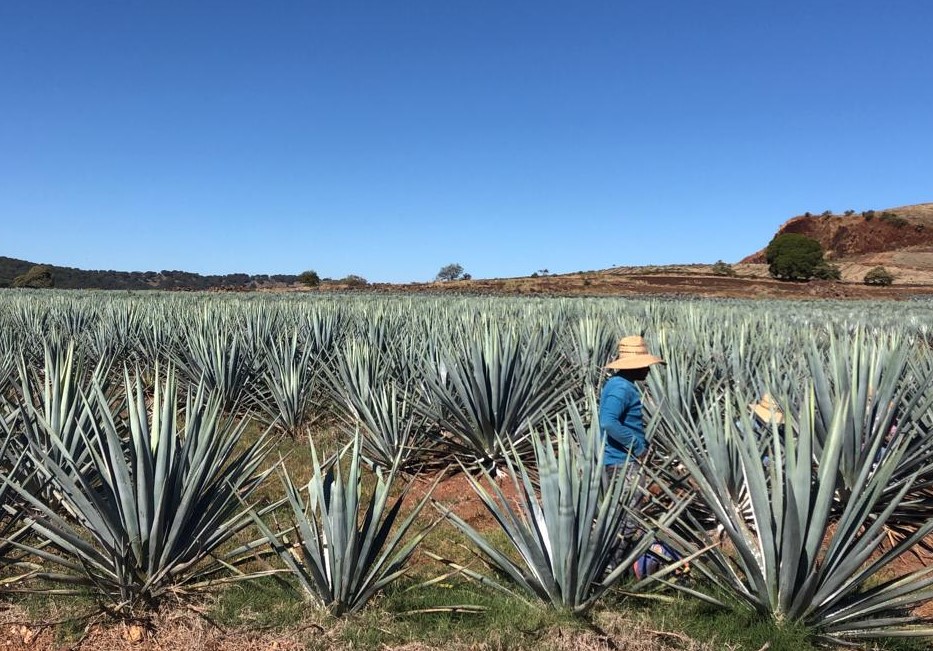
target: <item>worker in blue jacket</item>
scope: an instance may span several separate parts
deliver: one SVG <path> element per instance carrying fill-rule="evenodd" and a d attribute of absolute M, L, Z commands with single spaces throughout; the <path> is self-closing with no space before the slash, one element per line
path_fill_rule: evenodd
<path fill-rule="evenodd" d="M 641 397 L 635 382 L 646 380 L 651 365 L 665 363 L 661 358 L 650 354 L 642 336 L 629 336 L 621 339 L 618 344 L 618 357 L 605 367 L 616 372 L 606 380 L 601 392 L 599 407 L 599 424 L 606 442 L 604 461 L 607 471 L 628 465 L 631 470 L 637 467 L 636 459 L 646 452 L 647 445 L 644 428 Z M 635 457 L 629 461 L 629 456 Z"/>
<path fill-rule="evenodd" d="M 618 357 L 605 367 L 613 373 L 605 382 L 600 395 L 599 412 L 600 428 L 605 440 L 604 463 L 606 481 L 617 472 L 626 472 L 625 482 L 638 482 L 627 505 L 634 510 L 642 501 L 643 479 L 638 458 L 646 452 L 647 445 L 642 414 L 642 401 L 636 383 L 645 380 L 652 365 L 664 363 L 661 358 L 650 354 L 642 336 L 629 336 L 621 339 L 618 344 Z M 634 519 L 627 515 L 621 522 L 620 533 L 623 540 L 638 537 L 639 529 Z M 627 543 L 619 547 L 608 567 L 613 568 L 624 558 L 628 547 Z"/>

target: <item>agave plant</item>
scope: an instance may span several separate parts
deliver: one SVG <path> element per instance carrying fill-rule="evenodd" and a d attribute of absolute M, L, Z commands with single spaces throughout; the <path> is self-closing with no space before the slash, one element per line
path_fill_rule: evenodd
<path fill-rule="evenodd" d="M 892 518 L 902 530 L 910 530 L 928 518 L 933 502 L 933 358 L 911 359 L 910 368 L 905 378 L 911 385 L 909 391 L 914 395 L 909 401 L 900 403 L 898 422 L 891 438 L 907 438 L 906 447 L 888 491 L 905 479 L 911 479 L 914 485 L 906 498 L 902 501 Z M 878 456 L 882 456 L 888 452 L 886 447 L 878 451 Z M 930 552 L 930 545 L 925 546 Z"/>
<path fill-rule="evenodd" d="M 25 568 L 27 577 L 35 570 L 35 565 L 29 561 L 16 545 L 29 533 L 28 509 L 6 478 L 11 478 L 18 483 L 26 485 L 35 483 L 34 477 L 35 469 L 30 467 L 13 442 L 15 440 L 14 429 L 10 423 L 15 420 L 15 414 L 6 415 L 0 414 L 0 528 L 0 568 L 16 567 Z M 7 585 L 15 583 L 25 575 L 19 574 L 0 579 L 0 585 Z"/>
<path fill-rule="evenodd" d="M 668 528 L 686 506 L 686 500 L 677 500 L 667 508 L 658 520 L 646 518 L 642 507 L 650 500 L 636 473 L 625 470 L 607 474 L 603 465 L 604 444 L 596 426 L 587 431 L 570 431 L 582 427 L 582 419 L 577 416 L 559 421 L 553 438 L 540 435 L 536 429 L 530 434 L 537 471 L 537 490 L 530 470 L 513 445 L 504 456 L 507 479 L 518 496 L 517 500 L 510 499 L 488 471 L 482 470 L 485 483 L 467 473 L 471 486 L 499 525 L 507 540 L 507 549 L 502 549 L 446 507 L 440 506 L 447 518 L 473 542 L 490 565 L 508 578 L 523 593 L 541 602 L 577 613 L 585 612 L 611 587 L 619 582 L 632 565 L 654 543 L 656 531 Z M 457 570 L 506 591 L 512 591 L 497 581 L 451 563 Z"/>
<path fill-rule="evenodd" d="M 88 371 L 84 355 L 75 351 L 74 339 L 67 342 L 54 338 L 44 343 L 44 364 L 41 369 L 31 368 L 27 360 L 21 355 L 18 360 L 20 383 L 18 399 L 21 403 L 19 425 L 24 435 L 15 439 L 18 447 L 31 449 L 35 454 L 47 456 L 57 464 L 68 458 L 79 470 L 86 465 L 89 452 L 82 434 L 87 428 L 95 401 L 100 397 L 107 402 L 109 368 L 104 359 L 92 371 Z M 44 464 L 36 468 L 39 476 L 46 476 Z M 98 390 L 92 391 L 91 386 L 96 386 Z"/>
<path fill-rule="evenodd" d="M 123 306 L 111 304 L 103 310 L 94 326 L 78 335 L 86 345 L 93 357 L 98 360 L 111 360 L 124 359 L 128 351 L 135 345 L 139 335 L 140 324 L 137 311 Z"/>
<path fill-rule="evenodd" d="M 311 442 L 313 475 L 304 490 L 295 485 L 284 466 L 279 471 L 290 509 L 288 513 L 289 525 L 285 530 L 276 532 L 258 513 L 253 515 L 256 525 L 309 598 L 338 616 L 359 611 L 376 594 L 404 574 L 408 560 L 429 530 L 429 526 L 409 535 L 429 498 L 431 491 L 402 519 L 401 510 L 411 484 L 407 485 L 394 500 L 390 498 L 398 473 L 398 465 L 394 466 L 386 473 L 375 471 L 375 484 L 369 497 L 364 497 L 361 458 L 361 439 L 357 436 L 328 470 L 323 470 Z M 342 467 L 349 450 L 349 467 L 345 482 Z M 255 549 L 256 542 L 245 549 Z"/>
<path fill-rule="evenodd" d="M 333 363 L 333 369 L 326 371 L 332 393 L 354 432 L 362 425 L 361 453 L 368 464 L 388 468 L 397 464 L 404 470 L 411 470 L 423 463 L 431 444 L 427 437 L 425 417 L 417 412 L 411 390 L 397 386 L 382 354 L 365 342 L 350 339 L 340 350 Z"/>
<path fill-rule="evenodd" d="M 696 568 L 723 593 L 731 595 L 737 603 L 779 623 L 794 622 L 807 626 L 826 641 L 839 642 L 871 637 L 933 635 L 933 628 L 915 625 L 922 620 L 908 609 L 933 596 L 933 568 L 926 568 L 905 577 L 882 578 L 891 561 L 905 552 L 933 530 L 933 519 L 882 553 L 885 523 L 909 489 L 908 481 L 892 499 L 883 496 L 904 448 L 894 449 L 880 464 L 863 468 L 853 486 L 852 495 L 833 524 L 832 515 L 848 416 L 847 401 L 839 402 L 821 444 L 816 432 L 816 416 L 812 394 L 806 395 L 796 419 L 789 417 L 783 437 L 774 427 L 768 436 L 768 459 L 763 459 L 756 437 L 742 435 L 736 430 L 753 428 L 747 410 L 734 411 L 729 405 L 736 401 L 730 395 L 725 410 L 712 411 L 695 423 L 684 422 L 682 427 L 693 430 L 689 437 L 673 440 L 698 496 L 715 515 L 732 552 L 714 548 Z M 734 459 L 737 451 L 749 503 L 738 500 L 715 459 Z M 701 527 L 692 532 L 703 545 L 710 542 Z M 727 607 L 718 597 L 706 596 L 708 600 Z M 880 499 L 887 499 L 885 508 L 877 508 Z"/>
<path fill-rule="evenodd" d="M 293 437 L 310 422 L 316 386 L 316 376 L 310 360 L 311 347 L 300 343 L 298 332 L 294 331 L 287 340 L 272 338 L 263 345 L 258 367 L 262 371 L 259 375 L 258 390 L 252 400 L 258 406 L 261 416 L 266 423 L 284 433 Z"/>
<path fill-rule="evenodd" d="M 240 442 L 244 425 L 222 419 L 219 397 L 208 398 L 203 383 L 187 396 L 184 412 L 180 413 L 173 370 L 153 390 L 151 412 L 138 373 L 134 381 L 124 374 L 125 401 L 111 409 L 98 383 L 91 388 L 98 395 L 90 414 L 77 433 L 86 449 L 86 466 L 82 468 L 63 440 L 50 431 L 49 440 L 55 455 L 33 446 L 27 450 L 30 461 L 49 478 L 52 491 L 33 491 L 14 474 L 4 473 L 2 480 L 33 510 L 30 538 L 14 546 L 59 569 L 36 572 L 37 578 L 65 584 L 71 590 L 92 592 L 112 613 L 129 614 L 138 606 L 155 604 L 165 597 L 200 588 L 230 565 L 218 550 L 252 521 L 242 506 L 269 472 L 258 470 L 270 447 L 270 438 L 265 435 L 247 446 Z"/>
<path fill-rule="evenodd" d="M 817 410 L 816 430 L 819 438 L 823 439 L 831 421 L 833 405 L 845 400 L 848 408 L 843 430 L 843 442 L 840 461 L 837 511 L 844 507 L 865 468 L 877 465 L 880 459 L 901 448 L 900 460 L 876 508 L 882 509 L 888 506 L 884 496 L 894 499 L 908 481 L 912 486 L 890 517 L 886 526 L 894 538 L 907 535 L 927 521 L 933 500 L 933 445 L 929 438 L 930 428 L 926 421 L 933 407 L 933 369 L 909 361 L 917 349 L 905 342 L 883 337 L 868 341 L 861 329 L 857 329 L 848 346 L 842 346 L 834 336 L 830 338 L 824 366 L 823 358 L 812 344 L 808 357 L 814 381 Z"/>
<path fill-rule="evenodd" d="M 13 390 L 14 378 L 16 370 L 16 361 L 17 354 L 11 349 L 4 349 L 0 345 L 0 403 L 12 400 L 13 396 Z"/>
<path fill-rule="evenodd" d="M 574 375 L 562 368 L 562 358 L 553 347 L 552 335 L 542 332 L 528 333 L 523 337 L 516 331 L 501 331 L 494 327 L 486 327 L 478 338 L 463 343 L 459 354 L 442 357 L 439 373 L 426 375 L 426 412 L 449 436 L 442 441 L 455 456 L 469 464 L 490 467 L 496 463 L 501 451 L 500 440 L 505 440 L 521 451 L 528 451 L 527 443 L 532 427 L 556 415 L 564 405 L 565 396 L 574 382 Z"/>
<path fill-rule="evenodd" d="M 567 338 L 566 355 L 571 362 L 572 366 L 579 375 L 583 391 L 596 391 L 603 373 L 603 366 L 611 360 L 615 347 L 615 340 L 606 321 L 591 315 L 587 315 L 570 324 L 566 334 Z"/>
<path fill-rule="evenodd" d="M 212 392 L 220 396 L 224 409 L 229 413 L 236 413 L 255 380 L 253 352 L 242 342 L 237 334 L 226 330 L 224 326 L 216 320 L 201 323 L 186 334 L 185 347 L 174 354 L 174 362 L 192 384 L 202 383 Z"/>
<path fill-rule="evenodd" d="M 313 358 L 325 359 L 330 357 L 342 339 L 347 325 L 347 314 L 332 304 L 328 304 L 310 312 L 302 311 L 302 329 L 305 334 L 305 345 L 311 349 Z"/>
<path fill-rule="evenodd" d="M 910 348 L 885 341 L 868 341 L 860 328 L 849 340 L 848 346 L 843 346 L 835 336 L 830 337 L 825 363 L 815 343 L 811 343 L 808 358 L 814 383 L 818 417 L 816 427 L 820 440 L 824 439 L 834 416 L 834 407 L 844 398 L 848 404 L 839 469 L 844 491 L 849 492 L 864 466 L 872 464 L 890 431 L 900 402 L 907 399 L 902 380 Z"/>

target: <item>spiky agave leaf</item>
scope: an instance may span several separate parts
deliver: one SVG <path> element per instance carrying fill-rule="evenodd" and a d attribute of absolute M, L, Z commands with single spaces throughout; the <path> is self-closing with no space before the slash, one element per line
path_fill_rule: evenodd
<path fill-rule="evenodd" d="M 488 471 L 482 470 L 488 490 L 481 481 L 467 474 L 472 487 L 507 538 L 509 547 L 517 554 L 517 561 L 450 510 L 440 506 L 450 521 L 474 543 L 491 566 L 508 577 L 523 593 L 547 604 L 579 613 L 588 610 L 610 587 L 614 585 L 655 540 L 655 531 L 668 527 L 680 514 L 687 502 L 679 500 L 663 513 L 659 521 L 649 521 L 634 504 L 649 499 L 634 473 L 623 471 L 607 474 L 602 463 L 604 445 L 597 429 L 588 433 L 570 431 L 572 425 L 565 420 L 554 428 L 554 441 L 535 430 L 530 433 L 540 489 L 536 489 L 531 470 L 512 445 L 504 456 L 506 475 L 518 496 L 517 500 L 510 499 Z M 509 589 L 484 576 L 484 581 L 503 589 Z M 577 418 L 572 420 L 579 427 L 583 420 Z"/>
<path fill-rule="evenodd" d="M 218 549 L 252 521 L 239 502 L 248 498 L 269 472 L 258 470 L 270 447 L 267 434 L 239 450 L 243 426 L 222 419 L 219 397 L 208 398 L 203 384 L 187 397 L 184 413 L 179 412 L 174 374 L 170 369 L 154 390 L 151 412 L 138 374 L 134 381 L 124 374 L 125 402 L 112 409 L 101 394 L 79 434 L 87 449 L 87 465 L 81 469 L 60 438 L 50 437 L 58 456 L 34 448 L 28 451 L 31 461 L 46 473 L 54 490 L 37 493 L 11 475 L 4 479 L 35 512 L 31 529 L 38 540 L 51 543 L 52 549 L 26 541 L 16 546 L 59 568 L 60 572 L 42 571 L 37 577 L 72 586 L 83 586 L 114 612 L 129 613 L 139 605 L 156 603 L 168 594 L 196 588 L 227 565 L 217 553 Z M 95 383 L 91 389 L 100 395 L 102 387 Z"/>
<path fill-rule="evenodd" d="M 387 473 L 375 471 L 375 484 L 369 497 L 364 497 L 361 461 L 361 440 L 358 435 L 329 469 L 323 470 L 311 441 L 313 475 L 304 490 L 295 485 L 284 467 L 280 468 L 280 476 L 288 501 L 291 526 L 277 533 L 259 514 L 253 513 L 253 519 L 265 538 L 309 597 L 337 616 L 358 611 L 376 594 L 404 574 L 409 559 L 431 527 L 427 527 L 407 537 L 429 498 L 433 486 L 405 518 L 401 520 L 401 512 L 410 484 L 393 500 L 391 496 L 398 473 L 398 464 L 393 465 Z M 349 465 L 345 482 L 342 465 L 348 455 Z"/>
<path fill-rule="evenodd" d="M 849 402 L 840 401 L 820 446 L 815 427 L 816 417 L 812 394 L 806 396 L 797 416 L 789 414 L 784 434 L 771 428 L 767 461 L 754 437 L 697 432 L 676 444 L 698 496 L 716 516 L 733 552 L 712 549 L 700 564 L 703 575 L 737 601 L 778 623 L 798 622 L 812 629 L 818 635 L 837 642 L 856 637 L 931 634 L 932 628 L 911 626 L 921 619 L 908 613 L 906 609 L 933 596 L 933 567 L 910 577 L 876 582 L 892 561 L 933 530 L 933 519 L 884 553 L 878 554 L 884 535 L 884 524 L 908 489 L 908 484 L 882 509 L 877 509 L 902 451 L 895 450 L 877 466 L 859 474 L 852 495 L 835 524 L 832 517 Z M 716 464 L 708 461 L 709 456 L 734 457 L 733 448 L 738 448 L 750 509 L 726 489 Z M 752 429 L 750 417 L 744 408 L 735 413 L 728 406 L 722 416 L 711 415 L 692 424 L 684 422 L 686 428 Z M 704 544 L 710 541 L 705 531 L 691 532 Z M 690 440 L 703 439 L 704 449 L 692 445 Z"/>

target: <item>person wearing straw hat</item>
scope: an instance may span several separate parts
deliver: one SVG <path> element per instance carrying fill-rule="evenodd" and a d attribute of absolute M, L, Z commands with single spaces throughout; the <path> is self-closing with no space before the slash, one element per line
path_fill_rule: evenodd
<path fill-rule="evenodd" d="M 784 419 L 783 411 L 774 399 L 769 393 L 764 393 L 758 403 L 748 405 L 760 425 L 767 426 L 775 425 L 779 426 L 783 425 Z"/>
<path fill-rule="evenodd" d="M 652 365 L 665 363 L 662 359 L 650 353 L 643 338 L 636 335 L 622 338 L 618 344 L 618 357 L 604 367 L 614 373 L 607 379 L 600 394 L 599 413 L 600 428 L 606 441 L 604 464 L 608 470 L 622 467 L 633 462 L 646 451 L 647 446 L 642 415 L 642 405 L 640 393 L 636 383 L 645 380 Z"/>
<path fill-rule="evenodd" d="M 770 440 L 768 436 L 771 432 L 771 427 L 776 427 L 781 441 L 783 441 L 784 429 L 784 415 L 783 411 L 770 393 L 764 393 L 758 402 L 748 405 L 753 415 L 753 431 L 759 443 Z M 766 445 L 762 455 L 762 462 L 766 467 L 770 465 L 770 456 Z"/>

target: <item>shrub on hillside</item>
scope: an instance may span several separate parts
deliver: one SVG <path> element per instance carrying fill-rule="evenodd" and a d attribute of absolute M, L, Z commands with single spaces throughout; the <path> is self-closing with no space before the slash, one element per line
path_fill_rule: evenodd
<path fill-rule="evenodd" d="M 774 237 L 766 249 L 766 258 L 771 276 L 781 280 L 808 280 L 820 274 L 831 273 L 825 268 L 830 266 L 823 260 L 823 251 L 819 242 L 802 234 L 794 233 L 783 233 Z"/>
<path fill-rule="evenodd" d="M 734 277 L 736 273 L 733 266 L 721 260 L 719 260 L 712 265 L 711 272 L 713 275 L 720 276 Z"/>
<path fill-rule="evenodd" d="M 368 281 L 364 278 L 358 275 L 351 274 L 345 277 L 338 282 L 352 288 L 364 287 L 368 285 Z"/>
<path fill-rule="evenodd" d="M 863 280 L 864 284 L 868 285 L 883 286 L 888 286 L 892 284 L 894 280 L 893 275 L 882 266 L 877 266 L 866 273 Z"/>
<path fill-rule="evenodd" d="M 814 270 L 813 277 L 822 280 L 841 280 L 841 271 L 838 266 L 822 261 Z"/>
<path fill-rule="evenodd" d="M 880 219 L 894 226 L 899 228 L 904 226 L 908 224 L 907 220 L 900 216 L 895 213 L 886 211 L 881 213 Z"/>

